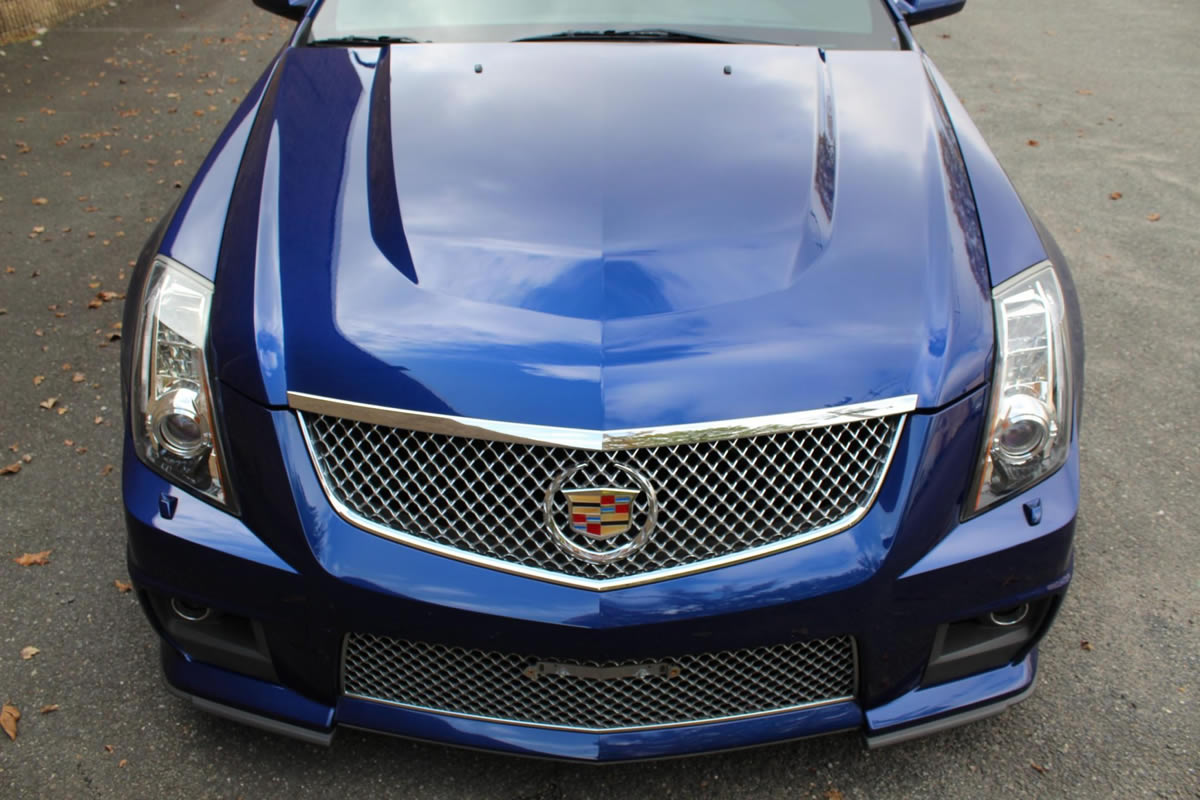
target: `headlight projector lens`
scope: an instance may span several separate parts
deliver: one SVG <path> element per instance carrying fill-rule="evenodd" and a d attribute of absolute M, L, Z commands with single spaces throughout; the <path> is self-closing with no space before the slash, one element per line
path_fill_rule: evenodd
<path fill-rule="evenodd" d="M 162 395 L 155 403 L 149 416 L 149 430 L 156 446 L 179 458 L 189 460 L 206 456 L 211 448 L 211 437 L 197 409 L 198 394 L 194 388 L 181 387 Z"/>

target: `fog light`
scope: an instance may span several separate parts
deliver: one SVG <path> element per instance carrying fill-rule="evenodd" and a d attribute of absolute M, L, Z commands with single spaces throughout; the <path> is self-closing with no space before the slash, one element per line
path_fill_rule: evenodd
<path fill-rule="evenodd" d="M 196 459 L 207 455 L 211 449 L 212 440 L 203 417 L 198 412 L 198 393 L 194 387 L 183 385 L 164 394 L 156 401 L 149 414 L 149 430 L 156 446 L 181 459 Z"/>
<path fill-rule="evenodd" d="M 189 622 L 199 622 L 208 618 L 212 614 L 212 609 L 208 607 L 196 605 L 178 598 L 172 598 L 170 601 L 170 607 L 176 616 Z"/>
<path fill-rule="evenodd" d="M 1008 627 L 1017 625 L 1023 621 L 1028 616 L 1030 608 L 1028 604 L 1024 604 L 1012 608 L 991 612 L 987 618 L 991 624 L 1000 627 Z"/>

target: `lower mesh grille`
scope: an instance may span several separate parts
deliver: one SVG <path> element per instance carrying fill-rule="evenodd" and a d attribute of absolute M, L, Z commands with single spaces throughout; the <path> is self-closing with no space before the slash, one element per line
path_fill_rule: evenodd
<path fill-rule="evenodd" d="M 343 667 L 343 691 L 348 695 L 424 710 L 538 726 L 606 731 L 695 723 L 782 710 L 853 698 L 856 678 L 855 641 L 847 636 L 757 648 L 622 662 L 551 659 L 409 641 L 368 634 L 350 634 L 347 639 Z"/>

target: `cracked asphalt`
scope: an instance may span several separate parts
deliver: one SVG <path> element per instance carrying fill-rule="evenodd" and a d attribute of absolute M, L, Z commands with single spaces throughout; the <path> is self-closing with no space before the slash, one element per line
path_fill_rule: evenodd
<path fill-rule="evenodd" d="M 1200 797 L 1200 559 L 1197 555 L 1198 379 L 1200 364 L 1200 6 L 1192 0 L 971 0 L 963 14 L 918 28 L 918 36 L 964 102 L 1028 203 L 1057 235 L 1081 290 L 1088 344 L 1082 490 L 1075 581 L 1059 620 L 1043 646 L 1040 683 L 1033 697 L 1000 717 L 875 753 L 848 735 L 691 759 L 598 768 L 507 758 L 343 730 L 330 750 L 299 744 L 201 714 L 163 690 L 158 673 L 156 641 L 132 597 L 114 583 L 126 579 L 119 488 L 120 418 L 117 334 L 128 268 L 153 226 L 181 193 L 230 114 L 290 29 L 242 0 L 121 0 L 75 18 L 32 43 L 0 46 L 0 468 L 20 463 L 17 473 L 0 476 L 0 699 L 22 712 L 17 740 L 0 735 L 0 797 L 227 798 L 418 796 L 541 800 L 627 797 L 936 798 Z M 48 550 L 48 565 L 19 566 L 14 557 Z"/>

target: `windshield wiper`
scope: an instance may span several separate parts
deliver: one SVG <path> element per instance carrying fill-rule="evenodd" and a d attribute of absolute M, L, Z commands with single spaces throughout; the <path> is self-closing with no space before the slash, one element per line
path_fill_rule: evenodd
<path fill-rule="evenodd" d="M 370 46 L 380 46 L 392 44 L 413 44 L 424 43 L 419 40 L 405 36 L 390 36 L 386 35 L 376 36 L 349 35 L 340 37 L 313 40 L 308 43 L 309 46 L 353 46 L 357 45 Z"/>
<path fill-rule="evenodd" d="M 624 30 L 568 30 L 555 33 L 525 37 L 512 41 L 519 42 L 569 40 L 598 41 L 602 40 L 623 41 L 687 42 L 710 43 L 732 43 L 745 41 L 725 38 L 721 38 L 680 30 L 661 28 L 647 28 Z"/>

